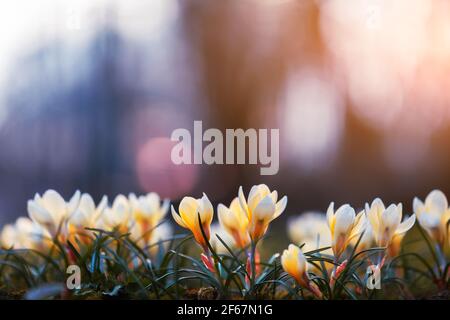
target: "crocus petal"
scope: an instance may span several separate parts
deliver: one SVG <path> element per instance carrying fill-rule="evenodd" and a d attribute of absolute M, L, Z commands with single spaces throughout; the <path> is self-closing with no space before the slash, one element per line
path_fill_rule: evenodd
<path fill-rule="evenodd" d="M 421 214 L 416 216 L 421 226 L 425 227 L 423 228 L 431 229 L 436 228 L 439 224 L 439 218 L 433 215 L 423 214 Z"/>
<path fill-rule="evenodd" d="M 373 200 L 371 207 L 371 209 L 375 210 L 378 215 L 379 215 L 385 210 L 385 206 L 383 202 L 380 198 L 377 198 Z"/>
<path fill-rule="evenodd" d="M 334 202 L 331 202 L 327 210 L 326 216 L 328 225 L 329 226 L 331 231 L 333 232 L 334 230 L 332 228 L 334 217 Z"/>
<path fill-rule="evenodd" d="M 249 214 L 249 211 L 247 202 L 244 195 L 242 186 L 240 186 L 239 189 L 238 194 L 239 202 L 242 208 L 246 214 Z"/>
<path fill-rule="evenodd" d="M 170 204 L 170 200 L 165 198 L 163 202 L 160 211 L 161 209 L 161 217 L 160 217 L 161 219 L 165 217 L 166 216 L 169 209 Z"/>
<path fill-rule="evenodd" d="M 416 215 L 414 214 L 412 215 L 400 224 L 396 231 L 396 235 L 400 235 L 405 233 L 412 228 L 414 224 L 416 219 Z"/>
<path fill-rule="evenodd" d="M 239 220 L 237 215 L 231 210 L 222 204 L 219 204 L 218 209 L 218 216 L 220 225 L 224 228 L 231 231 L 239 228 L 241 224 Z"/>
<path fill-rule="evenodd" d="M 334 230 L 335 236 L 338 236 L 342 234 L 347 234 L 350 230 L 352 227 L 355 220 L 355 211 L 351 206 L 347 205 L 343 205 L 336 211 L 335 216 L 335 225 Z"/>
<path fill-rule="evenodd" d="M 413 209 L 415 214 L 416 212 L 416 214 L 422 211 L 423 210 L 424 204 L 421 200 L 416 197 L 415 197 L 413 201 Z"/>
<path fill-rule="evenodd" d="M 198 209 L 198 203 L 196 199 L 191 197 L 184 197 L 180 203 L 179 207 L 179 211 L 181 218 L 186 225 L 191 229 L 195 227 L 195 226 L 198 222 L 198 215 L 197 217 Z"/>
<path fill-rule="evenodd" d="M 438 190 L 433 190 L 427 197 L 425 203 L 426 206 L 431 206 L 437 210 L 441 212 L 443 212 L 448 209 L 448 203 L 447 199 L 445 195 L 442 191 Z"/>
<path fill-rule="evenodd" d="M 188 228 L 186 224 L 185 224 L 181 218 L 175 210 L 173 206 L 171 206 L 171 210 L 172 216 L 177 224 L 184 228 Z"/>
<path fill-rule="evenodd" d="M 248 207 L 251 212 L 253 212 L 258 204 L 259 204 L 266 195 L 270 193 L 270 192 L 267 187 L 265 188 L 261 186 L 263 185 L 259 185 L 257 186 L 253 186 L 250 191 L 248 199 Z"/>
<path fill-rule="evenodd" d="M 69 201 L 69 202 L 67 205 L 68 211 L 69 209 L 69 214 L 73 212 L 78 207 L 81 195 L 81 193 L 78 189 L 74 194 Z"/>
<path fill-rule="evenodd" d="M 287 196 L 284 196 L 281 200 L 276 203 L 276 208 L 274 216 L 273 216 L 272 220 L 276 218 L 281 215 L 284 211 L 287 205 Z"/>
<path fill-rule="evenodd" d="M 274 203 L 277 203 L 278 201 L 278 192 L 275 190 L 270 194 L 272 199 Z"/>
<path fill-rule="evenodd" d="M 45 207 L 52 216 L 53 220 L 57 223 L 59 223 L 64 217 L 66 213 L 67 207 L 66 208 L 66 203 L 59 193 L 53 190 L 49 190 L 44 193 L 44 194 L 42 198 L 43 203 L 44 201 Z"/>
<path fill-rule="evenodd" d="M 54 223 L 53 216 L 44 208 L 38 205 L 33 201 L 29 200 L 27 204 L 27 207 L 30 218 L 35 221 L 35 222 L 44 226 L 46 226 Z"/>
<path fill-rule="evenodd" d="M 373 230 L 375 230 L 375 232 L 378 232 L 379 228 L 379 218 L 377 213 L 376 210 L 370 209 L 372 208 L 368 209 L 366 206 L 366 212 L 367 218 L 370 223 Z"/>
<path fill-rule="evenodd" d="M 212 221 L 213 217 L 213 207 L 210 201 L 205 193 L 203 193 L 203 197 L 200 199 L 198 199 L 199 209 L 201 219 L 202 223 L 205 223 L 209 225 Z"/>
<path fill-rule="evenodd" d="M 262 199 L 256 207 L 254 211 L 255 218 L 258 220 L 263 220 L 265 221 L 271 219 L 275 212 L 276 207 L 271 198 L 269 194 L 266 197 Z"/>
<path fill-rule="evenodd" d="M 401 221 L 401 213 L 397 210 L 397 206 L 393 204 L 392 204 L 384 211 L 383 211 L 381 219 L 382 219 L 383 226 L 384 228 L 388 228 L 392 231 L 396 230 Z"/>

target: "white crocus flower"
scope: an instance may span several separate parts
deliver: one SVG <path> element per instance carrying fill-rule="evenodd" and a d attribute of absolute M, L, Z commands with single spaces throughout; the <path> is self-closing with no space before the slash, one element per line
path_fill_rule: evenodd
<path fill-rule="evenodd" d="M 392 245 L 396 246 L 395 252 L 389 252 L 392 254 L 397 253 L 398 249 L 397 246 L 407 231 L 411 229 L 415 222 L 415 216 L 414 214 L 402 222 L 403 208 L 401 202 L 397 205 L 391 204 L 387 209 L 381 199 L 378 198 L 373 201 L 371 205 L 366 204 L 365 210 L 374 234 L 375 240 L 378 246 L 388 248 Z"/>
<path fill-rule="evenodd" d="M 327 211 L 327 220 L 329 228 L 331 232 L 332 246 L 333 252 L 336 258 L 339 258 L 340 256 L 345 250 L 350 242 L 355 238 L 360 235 L 364 228 L 365 224 L 364 211 L 361 211 L 357 216 L 354 209 L 348 204 L 341 206 L 335 213 L 334 208 L 334 203 L 331 203 Z"/>
<path fill-rule="evenodd" d="M 250 238 L 256 243 L 265 234 L 271 221 L 272 221 L 282 214 L 286 207 L 287 203 L 287 197 L 285 196 L 280 200 L 278 202 L 278 193 L 275 189 L 272 193 L 266 184 L 259 184 L 252 187 L 249 193 L 248 199 L 245 198 L 242 187 L 239 188 L 239 201 L 243 211 L 247 214 L 249 225 L 248 224 Z"/>
<path fill-rule="evenodd" d="M 28 218 L 24 217 L 19 217 L 14 224 L 9 224 L 5 225 L 0 235 L 0 242 L 3 246 L 7 248 L 22 249 L 32 249 L 41 250 L 46 247 L 46 241 L 50 236 L 42 227 L 34 222 Z"/>
<path fill-rule="evenodd" d="M 134 224 L 132 219 L 132 215 L 131 206 L 129 202 L 128 198 L 121 194 L 116 196 L 111 207 L 106 207 L 103 212 L 100 219 L 98 224 L 100 228 L 103 228 L 109 231 L 116 230 L 122 233 L 127 233 Z"/>
<path fill-rule="evenodd" d="M 429 235 L 443 247 L 448 237 L 449 230 L 450 212 L 447 199 L 444 193 L 438 190 L 433 190 L 427 197 L 424 204 L 419 198 L 415 198 L 413 202 L 413 209 L 421 226 L 429 233 Z"/>
<path fill-rule="evenodd" d="M 78 208 L 69 219 L 69 225 L 74 228 L 78 230 L 83 229 L 87 227 L 92 228 L 96 227 L 96 223 L 99 219 L 107 205 L 107 197 L 103 196 L 97 207 L 92 197 L 89 194 L 85 193 L 81 195 L 81 196 Z"/>
<path fill-rule="evenodd" d="M 129 196 L 129 200 L 131 205 L 132 215 L 136 222 L 135 229 L 136 234 L 139 238 L 143 237 L 145 241 L 148 241 L 152 236 L 153 229 L 158 226 L 158 225 L 166 215 L 169 209 L 170 200 L 165 199 L 162 203 L 158 194 L 154 193 L 150 193 L 138 197 L 132 193 Z"/>
<path fill-rule="evenodd" d="M 68 203 L 66 202 L 60 194 L 53 190 L 49 190 L 44 193 L 42 197 L 38 194 L 35 195 L 34 199 L 28 201 L 28 212 L 31 219 L 46 229 L 50 233 L 53 238 L 59 232 L 63 237 L 66 232 L 66 223 L 68 218 L 74 213 L 78 206 L 80 198 L 80 192 L 77 190 Z"/>

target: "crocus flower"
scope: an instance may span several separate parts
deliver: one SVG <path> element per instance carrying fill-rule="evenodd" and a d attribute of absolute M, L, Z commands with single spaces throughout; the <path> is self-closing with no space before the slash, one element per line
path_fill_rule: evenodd
<path fill-rule="evenodd" d="M 364 215 L 364 210 L 357 215 L 356 216 L 355 210 L 348 204 L 341 206 L 335 213 L 334 208 L 334 203 L 331 203 L 327 211 L 327 220 L 330 231 L 331 231 L 332 245 L 333 252 L 336 258 L 339 258 L 345 250 L 350 242 L 356 237 L 359 236 L 364 229 L 365 222 Z"/>
<path fill-rule="evenodd" d="M 116 230 L 122 233 L 127 233 L 134 224 L 131 218 L 132 216 L 131 206 L 128 199 L 122 194 L 116 196 L 111 207 L 106 207 L 103 212 L 98 223 L 99 227 L 109 230 Z"/>
<path fill-rule="evenodd" d="M 94 201 L 90 195 L 86 193 L 81 195 L 78 207 L 73 214 L 69 217 L 68 222 L 68 229 L 72 244 L 76 246 L 77 240 L 76 242 L 74 238 L 78 235 L 83 235 L 86 228 L 93 228 L 97 227 L 97 223 L 104 211 L 107 205 L 107 198 L 105 195 L 101 200 L 97 207 Z M 85 236 L 79 238 L 82 242 L 86 243 L 90 243 L 90 238 Z"/>
<path fill-rule="evenodd" d="M 28 218 L 24 217 L 19 217 L 14 224 L 8 224 L 4 226 L 0 235 L 0 242 L 4 248 L 25 249 L 33 249 L 41 251 L 48 246 L 47 240 L 49 240 L 50 235 L 39 225 Z"/>
<path fill-rule="evenodd" d="M 165 199 L 161 205 L 161 203 L 159 195 L 155 193 L 149 193 L 145 195 L 137 197 L 135 194 L 131 193 L 129 196 L 132 211 L 132 215 L 136 222 L 135 227 L 144 239 L 147 242 L 151 237 L 152 230 L 158 225 L 168 212 L 169 206 L 169 200 Z"/>
<path fill-rule="evenodd" d="M 225 231 L 233 238 L 237 247 L 241 248 L 245 248 L 250 242 L 250 238 L 248 232 L 248 227 L 249 221 L 246 213 L 245 213 L 240 205 L 238 198 L 235 198 L 231 203 L 229 208 L 222 204 L 219 204 L 218 209 L 218 215 L 220 224 Z"/>
<path fill-rule="evenodd" d="M 49 190 L 44 193 L 42 197 L 38 194 L 36 194 L 33 200 L 29 200 L 27 205 L 30 218 L 48 231 L 53 238 L 58 232 L 60 236 L 64 237 L 67 233 L 66 226 L 67 219 L 74 213 L 78 206 L 80 198 L 80 192 L 77 190 L 68 203 L 65 201 L 60 194 L 53 190 Z"/>
<path fill-rule="evenodd" d="M 205 193 L 202 198 L 198 199 L 191 197 L 184 197 L 179 206 L 179 215 L 175 210 L 173 206 L 171 206 L 171 210 L 173 218 L 181 227 L 189 229 L 193 234 L 195 239 L 205 251 L 208 251 L 208 246 L 206 241 L 209 241 L 210 237 L 210 227 L 213 217 L 213 207 Z M 202 233 L 201 228 L 202 228 L 205 234 L 206 240 Z M 200 215 L 200 221 L 198 220 Z"/>
<path fill-rule="evenodd" d="M 415 213 L 420 224 L 428 233 L 433 239 L 443 247 L 448 237 L 449 230 L 450 212 L 447 199 L 444 193 L 438 190 L 433 190 L 427 197 L 424 203 L 417 198 L 414 199 L 413 204 L 414 213 Z"/>
<path fill-rule="evenodd" d="M 300 248 L 293 244 L 290 244 L 287 250 L 284 250 L 281 259 L 281 263 L 284 270 L 286 272 L 295 279 L 296 282 L 301 286 L 309 290 L 319 297 L 321 296 L 321 294 L 317 287 L 310 279 L 308 273 L 308 265 L 307 260 Z"/>
<path fill-rule="evenodd" d="M 245 197 L 241 186 L 239 189 L 239 201 L 243 210 L 247 215 L 249 223 L 248 229 L 251 239 L 256 242 L 265 234 L 271 221 L 272 221 L 282 214 L 286 207 L 287 203 L 287 197 L 285 196 L 277 203 L 278 195 L 277 191 L 271 192 L 269 188 L 264 184 L 252 186 L 247 200 Z"/>
<path fill-rule="evenodd" d="M 388 253 L 393 254 L 398 252 L 398 244 L 409 229 L 411 229 L 415 222 L 415 216 L 414 214 L 402 222 L 402 204 L 400 203 L 397 205 L 393 204 L 386 208 L 381 199 L 377 198 L 372 203 L 370 206 L 366 203 L 365 209 L 367 217 L 373 231 L 375 240 L 378 246 L 388 248 Z M 389 250 L 390 245 L 394 246 Z"/>
<path fill-rule="evenodd" d="M 75 211 L 70 217 L 68 223 L 70 227 L 76 230 L 87 228 L 85 227 L 91 228 L 95 227 L 97 222 L 102 214 L 107 205 L 107 198 L 105 195 L 101 200 L 97 207 L 94 201 L 90 195 L 86 193 L 81 195 L 78 207 Z"/>

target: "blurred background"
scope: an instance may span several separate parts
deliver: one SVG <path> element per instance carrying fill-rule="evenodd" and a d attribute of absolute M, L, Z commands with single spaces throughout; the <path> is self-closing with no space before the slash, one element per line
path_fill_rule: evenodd
<path fill-rule="evenodd" d="M 286 216 L 309 210 L 325 211 L 330 201 L 350 203 L 358 207 L 379 195 L 387 202 L 402 201 L 408 214 L 414 196 L 425 197 L 434 187 L 450 193 L 450 2 L 443 0 L 230 0 L 223 1 L 189 0 L 38 0 L 0 1 L 0 226 L 26 213 L 26 200 L 52 187 L 68 198 L 77 189 L 91 193 L 97 202 L 104 193 L 111 199 L 117 194 L 156 192 L 177 202 L 184 195 L 200 196 L 204 190 L 215 204 L 231 202 L 241 184 L 247 193 L 252 184 L 265 183 L 290 197 Z M 280 128 L 280 172 L 274 176 L 260 176 L 259 166 L 229 165 L 201 166 L 172 164 L 170 135 L 175 128 L 192 129 L 194 120 L 203 120 L 203 128 Z M 277 227 L 285 227 L 285 222 L 276 222 Z"/>

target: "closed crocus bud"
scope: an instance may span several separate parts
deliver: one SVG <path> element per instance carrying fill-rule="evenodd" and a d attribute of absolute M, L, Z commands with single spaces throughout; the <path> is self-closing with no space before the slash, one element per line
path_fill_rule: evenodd
<path fill-rule="evenodd" d="M 136 226 L 137 230 L 141 235 L 147 242 L 151 237 L 152 230 L 159 224 L 166 215 L 168 211 L 169 207 L 169 200 L 164 200 L 162 204 L 159 195 L 155 193 L 149 193 L 145 195 L 137 197 L 135 194 L 131 193 L 129 196 L 132 211 L 132 215 L 136 222 Z"/>
<path fill-rule="evenodd" d="M 281 263 L 284 271 L 294 278 L 297 283 L 304 288 L 309 290 L 315 295 L 320 298 L 322 295 L 317 287 L 310 279 L 308 273 L 308 262 L 301 249 L 294 244 L 290 244 L 287 250 L 284 250 L 281 259 Z"/>
<path fill-rule="evenodd" d="M 210 239 L 210 227 L 213 217 L 213 207 L 205 193 L 202 198 L 198 199 L 191 197 L 184 197 L 179 206 L 179 213 L 171 206 L 172 215 L 174 219 L 181 227 L 189 229 L 193 234 L 195 239 L 202 247 L 206 251 L 208 251 L 208 246 L 206 241 Z M 202 233 L 201 228 L 203 229 L 206 239 L 205 238 Z M 200 214 L 201 227 L 199 221 L 199 216 Z"/>
<path fill-rule="evenodd" d="M 419 198 L 415 198 L 413 202 L 413 209 L 421 226 L 427 231 L 429 235 L 443 247 L 446 241 L 449 237 L 449 230 L 450 212 L 447 199 L 444 193 L 438 190 L 433 190 L 427 197 L 424 204 Z"/>
<path fill-rule="evenodd" d="M 218 215 L 220 224 L 225 231 L 234 239 L 236 246 L 240 248 L 244 248 L 250 244 L 250 238 L 248 232 L 248 227 L 249 223 L 247 215 L 243 210 L 239 203 L 239 199 L 235 198 L 231 203 L 229 208 L 228 208 L 222 204 L 219 204 L 218 209 Z"/>
<path fill-rule="evenodd" d="M 78 206 L 80 198 L 80 192 L 76 191 L 70 201 L 66 202 L 59 193 L 53 190 L 49 190 L 44 193 L 42 197 L 38 194 L 36 194 L 33 200 L 29 200 L 27 206 L 29 215 L 31 219 L 46 229 L 54 237 L 60 230 L 60 235 L 64 236 L 67 219 L 72 215 Z"/>
<path fill-rule="evenodd" d="M 391 254 L 398 252 L 399 242 L 407 231 L 412 228 L 415 222 L 415 216 L 414 214 L 402 222 L 402 205 L 401 203 L 397 205 L 393 204 L 386 208 L 380 198 L 378 198 L 373 201 L 371 205 L 367 204 L 365 210 L 373 232 L 375 240 L 378 246 L 388 248 L 388 253 Z M 392 244 L 393 247 L 389 249 Z"/>
<path fill-rule="evenodd" d="M 251 238 L 255 243 L 265 234 L 271 221 L 277 218 L 285 210 L 287 203 L 287 197 L 285 196 L 278 202 L 278 195 L 277 191 L 271 192 L 269 188 L 264 184 L 260 184 L 252 187 L 249 194 L 248 199 L 245 198 L 242 187 L 239 188 L 239 201 L 242 209 L 247 215 L 249 223 L 248 230 Z"/>
<path fill-rule="evenodd" d="M 308 269 L 308 264 L 305 256 L 300 248 L 293 244 L 290 244 L 287 250 L 284 250 L 281 259 L 281 263 L 284 270 L 286 272 L 294 278 L 298 284 L 304 287 L 308 287 L 309 278 L 307 273 Z"/>
<path fill-rule="evenodd" d="M 327 211 L 327 220 L 330 231 L 331 231 L 332 245 L 333 252 L 336 258 L 339 258 L 353 239 L 360 235 L 364 228 L 365 222 L 364 215 L 364 211 L 361 212 L 356 216 L 355 210 L 348 204 L 341 206 L 335 213 L 334 208 L 334 203 L 331 203 Z"/>
<path fill-rule="evenodd" d="M 131 212 L 131 206 L 128 199 L 123 195 L 118 195 L 114 200 L 112 206 L 105 208 L 98 223 L 100 228 L 104 228 L 108 230 L 116 230 L 122 233 L 127 233 L 132 226 L 133 226 L 133 222 Z"/>

